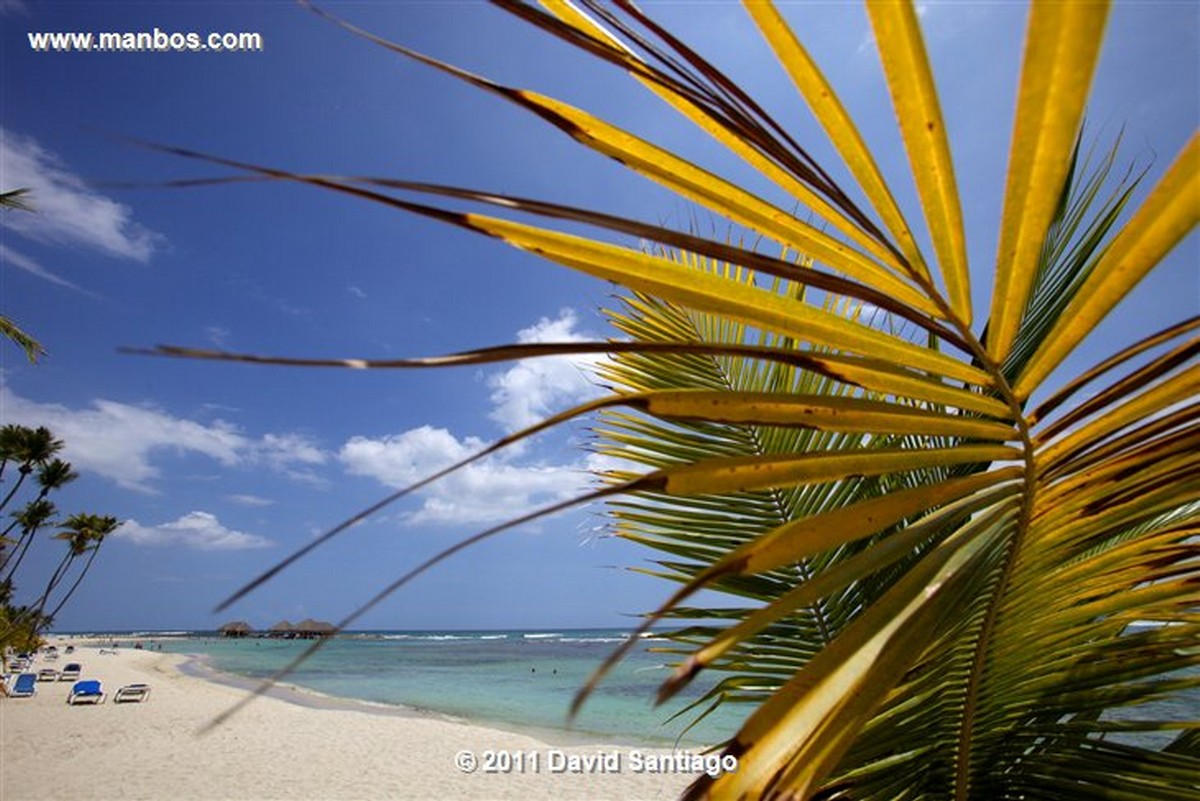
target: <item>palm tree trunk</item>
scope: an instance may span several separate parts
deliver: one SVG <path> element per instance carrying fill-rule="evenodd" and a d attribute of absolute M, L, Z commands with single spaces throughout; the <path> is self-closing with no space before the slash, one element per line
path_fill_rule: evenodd
<path fill-rule="evenodd" d="M 75 553 L 67 552 L 52 575 L 45 590 L 37 602 L 35 607 L 30 607 L 26 612 L 11 619 L 8 628 L 0 634 L 0 641 L 14 631 L 28 618 L 36 619 L 43 611 L 47 601 L 55 586 L 60 583 L 68 568 L 70 563 L 75 557 Z"/>
<path fill-rule="evenodd" d="M 24 555 L 24 551 L 28 549 L 29 545 L 32 541 L 32 532 L 27 532 L 23 531 L 21 536 L 17 541 L 10 552 L 5 555 L 0 561 L 0 571 L 4 571 L 15 555 L 17 557 L 16 561 L 8 572 L 8 577 L 12 576 Z"/>
<path fill-rule="evenodd" d="M 45 590 L 39 599 L 36 606 L 36 611 L 39 615 L 44 609 L 50 595 L 66 574 L 70 564 L 74 559 L 76 555 L 72 552 L 68 552 L 63 558 L 49 581 Z"/>
<path fill-rule="evenodd" d="M 0 502 L 0 509 L 5 508 L 21 486 L 29 472 L 29 471 L 22 470 L 17 481 L 7 494 L 2 502 Z"/>
<path fill-rule="evenodd" d="M 34 539 L 33 535 L 36 530 L 32 530 L 27 535 L 23 534 L 21 538 L 18 542 L 20 552 L 5 577 L 11 579 L 22 562 Z M 7 558 L 4 563 L 0 564 L 1 571 L 7 563 Z"/>
<path fill-rule="evenodd" d="M 0 571 L 3 571 L 4 567 L 8 564 L 14 554 L 18 552 L 26 539 L 27 532 L 23 531 L 21 536 L 13 546 L 11 551 L 3 552 L 0 556 Z M 9 534 L 19 521 L 15 519 L 0 534 L 0 538 L 7 538 Z"/>
<path fill-rule="evenodd" d="M 99 550 L 99 547 L 94 547 L 91 551 L 88 558 L 81 571 L 65 595 L 58 603 L 53 610 L 49 613 L 48 618 L 52 620 L 63 607 L 79 586 L 89 570 Z"/>

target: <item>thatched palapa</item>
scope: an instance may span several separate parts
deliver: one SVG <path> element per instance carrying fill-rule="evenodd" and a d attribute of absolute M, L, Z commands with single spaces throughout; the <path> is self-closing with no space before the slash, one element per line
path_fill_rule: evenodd
<path fill-rule="evenodd" d="M 332 636 L 336 631 L 336 627 L 329 623 L 308 618 L 296 624 L 292 628 L 294 635 L 301 638 L 308 639 L 319 637 Z"/>
<path fill-rule="evenodd" d="M 229 637 L 244 637 L 253 632 L 253 628 L 249 624 L 244 621 L 231 621 L 221 626 L 218 631 L 222 636 Z"/>
<path fill-rule="evenodd" d="M 283 620 L 272 626 L 268 631 L 268 636 L 272 637 L 287 638 L 291 638 L 295 636 L 294 626 L 288 620 Z"/>

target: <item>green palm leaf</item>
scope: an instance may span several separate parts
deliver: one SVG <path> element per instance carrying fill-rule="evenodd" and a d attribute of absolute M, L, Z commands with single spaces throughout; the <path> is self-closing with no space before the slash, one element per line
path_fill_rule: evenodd
<path fill-rule="evenodd" d="M 1194 798 L 1200 790 L 1200 723 L 1147 717 L 1141 706 L 1200 685 L 1200 566 L 1195 546 L 1200 517 L 1200 380 L 1194 319 L 1131 335 L 1127 347 L 1061 388 L 1045 381 L 1125 296 L 1195 227 L 1200 210 L 1200 139 L 1192 138 L 1135 210 L 1129 207 L 1136 178 L 1109 185 L 1112 153 L 1093 168 L 1080 155 L 1080 128 L 1107 12 L 1107 4 L 1035 4 L 1030 14 L 988 319 L 975 325 L 955 169 L 916 13 L 908 3 L 870 2 L 868 9 L 921 208 L 906 215 L 835 91 L 771 3 L 749 1 L 746 8 L 817 118 L 857 186 L 848 193 L 751 96 L 629 2 L 545 0 L 543 9 L 505 0 L 497 4 L 539 28 L 624 70 L 787 194 L 803 212 L 793 213 L 656 144 L 552 98 L 492 82 L 339 22 L 353 32 L 524 108 L 578 141 L 728 220 L 736 236 L 758 237 L 780 256 L 602 213 L 469 189 L 385 179 L 302 175 L 173 149 L 181 155 L 235 167 L 253 179 L 298 181 L 460 226 L 629 289 L 610 317 L 623 341 L 524 348 L 509 346 L 431 359 L 311 362 L 174 349 L 169 354 L 277 363 L 417 367 L 571 352 L 612 353 L 602 373 L 615 395 L 547 420 L 599 411 L 597 449 L 629 463 L 587 498 L 607 498 L 616 532 L 662 554 L 649 571 L 681 586 L 646 622 L 666 618 L 689 623 L 672 635 L 680 666 L 660 691 L 666 698 L 704 669 L 722 675 L 696 709 L 718 702 L 750 702 L 747 720 L 724 748 L 741 760 L 738 772 L 699 779 L 686 793 L 691 798 Z M 511 521 L 456 545 L 385 588 L 366 608 L 454 552 L 521 521 Z M 682 605 L 702 588 L 736 597 L 736 606 Z M 933 256 L 923 255 L 908 220 L 925 219 Z M 296 554 L 300 556 L 349 526 L 358 515 Z M 642 250 L 623 243 L 625 234 L 653 243 Z M 508 219 L 517 212 L 539 217 L 537 225 Z"/>

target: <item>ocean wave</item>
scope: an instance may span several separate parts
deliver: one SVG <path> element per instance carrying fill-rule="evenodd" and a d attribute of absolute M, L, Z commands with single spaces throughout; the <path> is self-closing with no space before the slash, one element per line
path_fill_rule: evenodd
<path fill-rule="evenodd" d="M 408 640 L 431 641 L 464 640 L 472 640 L 477 638 L 473 636 L 444 634 L 387 634 L 385 635 L 379 635 L 379 639 L 390 640 Z"/>

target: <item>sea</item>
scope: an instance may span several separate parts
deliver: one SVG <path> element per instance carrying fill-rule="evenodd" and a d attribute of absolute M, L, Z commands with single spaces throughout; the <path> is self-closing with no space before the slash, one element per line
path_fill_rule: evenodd
<path fill-rule="evenodd" d="M 721 674 L 696 681 L 668 703 L 654 707 L 655 692 L 679 656 L 661 651 L 672 643 L 654 635 L 639 641 L 599 684 L 575 720 L 568 724 L 568 711 L 574 696 L 605 658 L 626 640 L 630 632 L 619 629 L 565 629 L 529 631 L 390 631 L 346 632 L 331 638 L 283 682 L 319 697 L 347 699 L 395 711 L 410 710 L 554 737 L 605 738 L 617 742 L 698 748 L 721 744 L 734 735 L 752 708 L 747 704 L 725 703 L 708 713 L 701 696 Z M 276 639 L 263 637 L 221 638 L 208 632 L 133 632 L 100 635 L 120 647 L 140 647 L 193 656 L 189 672 L 250 688 L 278 671 L 311 645 L 311 641 Z M 1120 717 L 1195 721 L 1200 717 L 1200 690 L 1126 710 Z M 1115 739 L 1158 749 L 1175 736 L 1164 731 L 1110 735 Z M 1200 669 L 1188 669 L 1182 675 L 1198 676 Z"/>
<path fill-rule="evenodd" d="M 658 685 L 669 675 L 669 663 L 679 657 L 653 651 L 671 644 L 656 637 L 643 638 L 605 678 L 570 725 L 567 719 L 571 700 L 605 658 L 626 640 L 630 632 L 618 629 L 563 629 L 551 631 L 392 631 L 346 632 L 331 638 L 283 682 L 322 695 L 406 708 L 506 728 L 655 745 L 712 746 L 731 738 L 751 709 L 746 704 L 724 704 L 705 717 L 701 714 L 709 704 L 690 710 L 717 677 L 688 688 L 678 698 L 656 708 L 653 703 Z M 243 679 L 265 680 L 310 646 L 313 642 L 262 637 L 224 638 L 197 632 L 139 632 L 108 636 L 120 647 L 140 646 L 197 657 L 205 670 Z"/>

